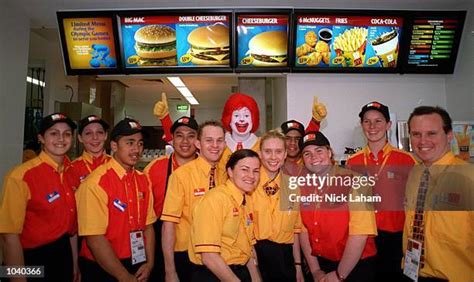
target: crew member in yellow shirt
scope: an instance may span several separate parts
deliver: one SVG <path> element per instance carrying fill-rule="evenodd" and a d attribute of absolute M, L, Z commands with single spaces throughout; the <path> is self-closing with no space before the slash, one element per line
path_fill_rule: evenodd
<path fill-rule="evenodd" d="M 260 161 L 257 153 L 248 149 L 240 149 L 231 155 L 226 165 L 229 181 L 207 193 L 197 205 L 193 213 L 194 219 L 192 225 L 189 255 L 192 262 L 199 265 L 191 278 L 193 282 L 227 281 L 261 281 L 254 252 L 252 245 L 255 243 L 254 234 L 254 218 L 252 203 L 247 197 L 255 188 L 259 180 Z"/>
<path fill-rule="evenodd" d="M 474 281 L 474 213 L 472 212 L 474 200 L 474 172 L 473 165 L 456 158 L 450 150 L 450 146 L 453 135 L 451 118 L 445 110 L 439 107 L 422 106 L 414 109 L 408 121 L 412 149 L 422 163 L 415 166 L 411 172 L 407 182 L 406 199 L 406 214 L 403 237 L 403 249 L 405 253 L 404 266 L 404 274 L 421 282 L 426 281 Z"/>
<path fill-rule="evenodd" d="M 220 122 L 213 121 L 209 121 L 200 125 L 198 132 L 198 139 L 195 143 L 196 148 L 200 150 L 199 157 L 181 166 L 175 171 L 170 176 L 161 219 L 163 221 L 162 236 L 162 242 L 165 265 L 165 277 L 167 281 L 189 281 L 193 270 L 193 266 L 189 260 L 187 252 L 189 243 L 190 231 L 192 220 L 192 211 L 196 202 L 209 190 L 225 182 L 227 178 L 226 172 L 220 169 L 218 164 L 225 147 L 224 129 Z"/>
<path fill-rule="evenodd" d="M 290 193 L 288 186 L 289 182 L 289 176 L 283 173 L 282 169 L 287 154 L 285 144 L 285 135 L 273 130 L 266 133 L 261 137 L 260 150 L 260 155 L 262 166 L 260 172 L 260 183 L 251 196 L 255 211 L 255 235 L 257 242 L 255 247 L 259 263 L 259 269 L 262 275 L 263 281 L 276 282 L 303 281 L 303 276 L 301 268 L 301 258 L 299 236 L 294 235 L 301 232 L 301 220 L 297 203 L 290 202 L 288 197 Z"/>

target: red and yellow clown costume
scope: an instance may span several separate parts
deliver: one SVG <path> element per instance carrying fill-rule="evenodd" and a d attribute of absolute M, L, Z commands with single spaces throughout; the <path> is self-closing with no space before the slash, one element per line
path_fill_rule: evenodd
<path fill-rule="evenodd" d="M 226 130 L 225 140 L 227 145 L 221 158 L 220 165 L 225 166 L 229 156 L 235 151 L 239 149 L 251 149 L 257 152 L 259 151 L 260 139 L 254 133 L 258 130 L 259 124 L 259 108 L 254 98 L 248 95 L 241 93 L 234 93 L 229 98 L 225 104 L 221 120 Z M 154 107 L 154 115 L 161 120 L 164 132 L 163 139 L 167 142 L 172 140 L 171 130 L 172 122 L 169 116 L 166 94 L 162 92 L 162 100 L 157 102 Z M 312 118 L 305 131 L 319 131 L 320 123 L 327 115 L 326 107 L 322 103 L 318 103 L 317 98 L 314 98 L 312 112 Z"/>

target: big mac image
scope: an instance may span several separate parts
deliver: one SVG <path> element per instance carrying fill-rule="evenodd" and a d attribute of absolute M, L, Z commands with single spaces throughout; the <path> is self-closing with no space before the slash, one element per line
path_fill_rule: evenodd
<path fill-rule="evenodd" d="M 249 48 L 245 55 L 250 55 L 242 60 L 242 64 L 252 64 L 257 67 L 282 67 L 287 66 L 287 34 L 285 31 L 277 30 L 273 30 L 260 33 L 251 38 L 248 45 Z"/>
<path fill-rule="evenodd" d="M 153 25 L 146 25 L 137 30 L 134 36 L 135 44 L 134 48 L 139 59 L 137 63 L 140 66 L 177 66 L 176 51 L 176 33 L 174 29 L 168 26 L 155 24 Z"/>
<path fill-rule="evenodd" d="M 190 48 L 187 55 L 190 55 L 190 60 L 193 64 L 200 65 L 229 65 L 230 50 L 229 37 L 229 30 L 227 26 L 220 24 L 215 24 L 213 25 L 201 26 L 191 31 L 188 35 L 187 40 L 190 46 Z"/>

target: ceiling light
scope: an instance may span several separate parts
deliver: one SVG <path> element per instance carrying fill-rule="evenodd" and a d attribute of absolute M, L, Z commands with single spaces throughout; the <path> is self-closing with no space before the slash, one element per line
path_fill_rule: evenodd
<path fill-rule="evenodd" d="M 192 105 L 199 105 L 199 102 L 193 97 L 189 97 L 191 98 L 187 98 L 188 102 Z"/>
<path fill-rule="evenodd" d="M 178 88 L 179 87 L 185 87 L 185 85 L 182 80 L 178 77 L 167 77 L 167 78 L 174 86 Z"/>

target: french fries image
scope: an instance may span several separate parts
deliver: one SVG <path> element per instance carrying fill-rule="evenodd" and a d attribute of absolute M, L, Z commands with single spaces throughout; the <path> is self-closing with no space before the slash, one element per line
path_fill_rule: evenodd
<path fill-rule="evenodd" d="M 354 28 L 346 30 L 340 35 L 335 39 L 333 45 L 336 50 L 338 49 L 344 51 L 356 51 L 360 49 L 366 42 L 368 33 L 368 29 L 361 27 L 354 27 Z"/>

